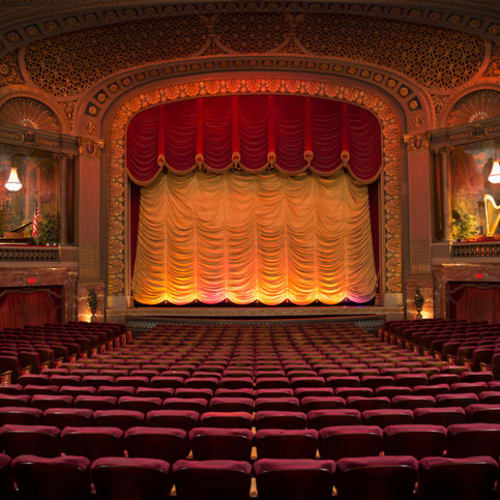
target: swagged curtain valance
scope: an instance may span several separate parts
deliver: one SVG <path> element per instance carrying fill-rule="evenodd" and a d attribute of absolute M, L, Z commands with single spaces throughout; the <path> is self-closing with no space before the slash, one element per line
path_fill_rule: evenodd
<path fill-rule="evenodd" d="M 377 277 L 372 239 L 374 226 L 376 235 L 376 204 L 372 207 L 371 184 L 379 176 L 381 163 L 380 125 L 371 113 L 359 107 L 343 103 L 306 97 L 254 95 L 217 97 L 180 101 L 142 112 L 130 122 L 127 137 L 127 170 L 132 181 L 140 187 L 140 201 L 133 196 L 130 214 L 137 214 L 131 224 L 133 265 L 133 295 L 137 302 L 150 305 L 164 303 L 181 305 L 198 301 L 212 305 L 226 300 L 239 305 L 257 301 L 269 305 L 277 305 L 287 300 L 302 306 L 317 301 L 327 304 L 336 304 L 346 299 L 358 303 L 368 302 L 376 295 Z"/>
<path fill-rule="evenodd" d="M 319 175 L 331 175 L 344 165 L 358 183 L 368 184 L 377 179 L 381 166 L 381 135 L 380 124 L 372 113 L 360 107 L 342 102 L 299 96 L 265 95 L 247 95 L 203 98 L 179 101 L 147 110 L 135 116 L 129 124 L 127 138 L 127 172 L 135 184 L 145 185 L 151 182 L 164 167 L 175 174 L 187 174 L 198 166 L 219 173 L 233 167 L 256 173 L 270 166 L 292 176 L 310 169 Z"/>

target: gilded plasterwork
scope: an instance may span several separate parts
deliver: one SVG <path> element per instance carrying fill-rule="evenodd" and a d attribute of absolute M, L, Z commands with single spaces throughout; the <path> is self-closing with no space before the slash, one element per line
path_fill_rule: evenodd
<path fill-rule="evenodd" d="M 481 120 L 493 118 L 500 115 L 500 92 L 491 89 L 484 89 L 468 94 L 457 102 L 453 107 L 448 116 L 447 123 L 448 127 L 465 124 Z"/>
<path fill-rule="evenodd" d="M 35 84 L 49 94 L 60 97 L 76 95 L 93 86 L 102 79 L 112 74 L 129 68 L 162 61 L 193 58 L 201 54 L 269 54 L 290 53 L 290 46 L 301 48 L 310 55 L 348 59 L 357 62 L 375 65 L 402 73 L 425 87 L 442 90 L 455 88 L 469 81 L 478 71 L 483 63 L 486 51 L 485 42 L 479 36 L 450 29 L 404 21 L 338 13 L 305 14 L 293 16 L 278 12 L 255 12 L 255 13 L 216 14 L 212 16 L 186 15 L 175 17 L 156 17 L 91 28 L 58 35 L 32 43 L 25 48 L 24 61 L 28 74 Z"/>
<path fill-rule="evenodd" d="M 108 234 L 108 293 L 112 296 L 125 295 L 126 245 L 125 236 L 126 214 L 126 195 L 127 177 L 125 171 L 125 153 L 126 127 L 133 116 L 144 109 L 180 99 L 233 94 L 262 93 L 273 93 L 307 95 L 345 101 L 364 107 L 374 113 L 381 123 L 383 143 L 383 188 L 385 244 L 385 290 L 390 293 L 401 293 L 402 289 L 401 181 L 401 164 L 399 140 L 400 134 L 400 125 L 390 106 L 380 97 L 368 91 L 320 81 L 276 78 L 253 78 L 247 79 L 213 80 L 170 85 L 163 88 L 143 93 L 123 104 L 114 115 L 110 129 L 110 142 Z"/>
<path fill-rule="evenodd" d="M 55 132 L 57 133 L 61 131 L 61 127 L 59 121 L 53 111 L 43 103 L 34 99 L 23 97 L 15 97 L 5 102 L 0 110 L 0 120 L 16 125 L 41 130 Z"/>
<path fill-rule="evenodd" d="M 493 45 L 491 53 L 491 59 L 487 69 L 484 74 L 484 76 L 491 77 L 500 77 L 500 43 L 498 43 Z"/>
<path fill-rule="evenodd" d="M 15 51 L 4 56 L 0 61 L 0 86 L 3 86 L 16 84 L 20 84 L 24 83 L 24 79 L 22 77 L 19 69 L 18 60 L 18 51 Z"/>

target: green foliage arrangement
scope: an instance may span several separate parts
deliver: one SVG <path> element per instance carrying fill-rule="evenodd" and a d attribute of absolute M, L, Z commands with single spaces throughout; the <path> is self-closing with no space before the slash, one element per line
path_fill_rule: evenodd
<path fill-rule="evenodd" d="M 454 240 L 459 241 L 465 241 L 474 235 L 477 231 L 478 222 L 475 216 L 468 213 L 461 207 L 456 207 L 453 211 L 452 234 Z"/>
<path fill-rule="evenodd" d="M 57 244 L 59 241 L 59 219 L 57 215 L 49 212 L 41 215 L 38 224 L 38 244 Z"/>

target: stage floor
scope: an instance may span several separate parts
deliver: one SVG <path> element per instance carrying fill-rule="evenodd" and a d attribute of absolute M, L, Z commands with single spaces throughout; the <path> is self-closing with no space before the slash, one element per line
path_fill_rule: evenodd
<path fill-rule="evenodd" d="M 119 320 L 124 321 L 132 329 L 142 330 L 151 328 L 160 323 L 177 323 L 182 324 L 191 323 L 217 323 L 230 321 L 236 323 L 240 322 L 260 324 L 265 323 L 304 321 L 353 322 L 364 328 L 371 329 L 377 328 L 382 325 L 384 321 L 404 318 L 404 313 L 402 307 L 364 306 L 327 306 L 247 307 L 242 306 L 238 307 L 229 306 L 219 307 L 196 307 L 191 306 L 187 307 L 140 307 L 132 308 L 122 311 L 108 311 L 107 320 L 112 321 Z"/>

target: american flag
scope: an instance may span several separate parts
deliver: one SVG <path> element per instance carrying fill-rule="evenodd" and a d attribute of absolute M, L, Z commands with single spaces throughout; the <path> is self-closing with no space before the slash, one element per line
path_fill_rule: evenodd
<path fill-rule="evenodd" d="M 35 239 L 39 238 L 38 237 L 38 228 L 39 214 L 40 216 L 38 204 L 36 204 L 33 216 L 32 231 L 32 237 Z"/>

